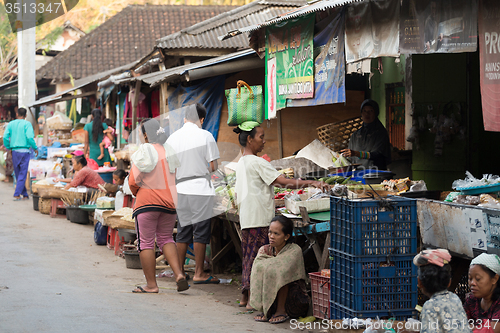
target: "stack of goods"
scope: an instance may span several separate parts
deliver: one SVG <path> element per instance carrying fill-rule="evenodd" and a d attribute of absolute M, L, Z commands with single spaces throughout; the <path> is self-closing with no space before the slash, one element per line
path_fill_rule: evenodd
<path fill-rule="evenodd" d="M 277 171 L 284 175 L 286 176 L 284 177 L 290 178 L 294 178 L 294 172 L 293 168 L 285 168 L 287 169 L 282 169 Z"/>
<path fill-rule="evenodd" d="M 107 211 L 103 213 L 104 220 L 104 224 L 109 227 L 115 229 L 121 228 L 126 229 L 135 229 L 135 219 L 131 217 L 133 213 L 133 209 L 128 207 L 124 207 L 117 211 Z"/>
<path fill-rule="evenodd" d="M 498 194 L 500 190 L 500 177 L 497 175 L 486 174 L 480 179 L 475 178 L 471 173 L 467 171 L 465 179 L 460 179 L 453 182 L 452 187 L 458 192 L 450 192 L 444 201 L 460 204 L 471 205 L 476 205 L 480 207 L 487 207 L 500 209 L 500 202 L 498 199 Z"/>
<path fill-rule="evenodd" d="M 288 194 L 285 198 L 285 206 L 288 212 L 295 214 L 300 214 L 300 207 L 305 207 L 308 213 L 328 211 L 330 207 L 330 203 L 329 194 L 325 193 L 318 189 L 312 188 L 308 188 L 301 194 L 299 194 L 300 190 L 295 193 Z"/>
<path fill-rule="evenodd" d="M 104 196 L 100 197 L 96 200 L 96 208 L 101 209 L 113 209 L 115 206 L 115 198 Z"/>
<path fill-rule="evenodd" d="M 73 127 L 73 122 L 64 114 L 59 112 L 55 112 L 55 113 L 52 117 L 48 118 L 46 122 L 49 130 L 48 133 L 48 141 L 49 145 L 54 142 L 59 141 L 59 142 L 63 141 L 67 141 L 72 138 L 71 131 Z"/>

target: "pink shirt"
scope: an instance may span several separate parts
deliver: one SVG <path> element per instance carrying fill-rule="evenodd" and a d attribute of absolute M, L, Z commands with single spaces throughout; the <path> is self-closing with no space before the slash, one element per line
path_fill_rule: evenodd
<path fill-rule="evenodd" d="M 81 185 L 85 186 L 89 188 L 93 188 L 98 189 L 98 184 L 104 184 L 104 181 L 97 172 L 91 169 L 87 165 L 79 171 L 74 175 L 73 179 L 70 183 L 71 187 L 76 187 Z"/>

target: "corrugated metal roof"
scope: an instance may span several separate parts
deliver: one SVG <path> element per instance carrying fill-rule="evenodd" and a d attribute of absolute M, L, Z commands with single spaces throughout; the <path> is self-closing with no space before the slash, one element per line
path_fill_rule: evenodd
<path fill-rule="evenodd" d="M 263 20 L 256 24 L 252 25 L 248 25 L 244 27 L 232 30 L 227 30 L 226 33 L 219 35 L 219 40 L 224 41 L 230 39 L 233 37 L 237 37 L 243 34 L 255 31 L 267 26 L 269 26 L 279 22 L 295 18 L 316 12 L 325 10 L 329 8 L 339 7 L 345 5 L 355 2 L 361 2 L 367 0 L 321 0 L 309 4 L 297 9 L 295 9 L 290 12 L 283 15 L 279 15 L 268 20 Z"/>
<path fill-rule="evenodd" d="M 194 48 L 209 49 L 239 49 L 248 47 L 248 40 L 246 37 L 236 38 L 230 41 L 220 41 L 218 37 L 228 31 L 258 24 L 294 10 L 308 2 L 304 0 L 270 1 L 263 0 L 253 2 L 247 5 L 242 6 L 199 23 L 175 33 L 162 38 L 157 41 L 157 47 L 164 49 Z"/>
<path fill-rule="evenodd" d="M 80 79 L 74 81 L 74 86 L 71 88 L 61 92 L 41 98 L 41 99 L 34 101 L 32 105 L 28 105 L 28 107 L 42 105 L 51 103 L 56 101 L 78 89 L 80 89 L 91 84 L 95 83 L 100 80 L 106 77 L 124 70 L 129 69 L 136 65 L 137 61 L 103 72 L 96 74 Z"/>
<path fill-rule="evenodd" d="M 164 81 L 171 81 L 185 74 L 190 70 L 206 67 L 218 64 L 220 63 L 237 59 L 255 54 L 255 50 L 247 49 L 246 50 L 240 51 L 233 53 L 201 61 L 186 65 L 171 68 L 166 70 L 129 78 L 117 81 L 116 83 L 119 84 L 140 80 L 148 84 L 153 87 Z"/>
<path fill-rule="evenodd" d="M 0 85 L 0 91 L 6 90 L 18 85 L 18 79 L 16 79 L 11 81 Z"/>

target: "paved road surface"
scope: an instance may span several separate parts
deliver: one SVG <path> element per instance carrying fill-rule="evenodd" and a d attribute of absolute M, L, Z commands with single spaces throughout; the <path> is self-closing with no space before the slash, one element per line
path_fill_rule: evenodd
<path fill-rule="evenodd" d="M 256 323 L 251 315 L 236 315 L 238 308 L 219 301 L 205 289 L 194 286 L 185 293 L 177 293 L 173 279 L 163 279 L 159 280 L 160 294 L 146 295 L 130 293 L 135 285 L 146 283 L 141 270 L 126 269 L 123 259 L 115 256 L 106 246 L 96 246 L 93 240 L 93 226 L 73 224 L 62 218 L 52 218 L 33 210 L 32 201 L 12 202 L 13 191 L 12 184 L 0 183 L 0 333 L 23 332 L 59 332 L 63 333 L 92 332 L 239 332 L 263 332 L 290 331 L 290 324 L 272 325 L 268 323 Z M 210 286 L 214 288 L 224 288 L 224 286 Z"/>

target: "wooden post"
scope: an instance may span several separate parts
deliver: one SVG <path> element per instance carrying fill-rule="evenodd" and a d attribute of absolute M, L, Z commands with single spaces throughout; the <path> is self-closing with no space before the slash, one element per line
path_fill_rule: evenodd
<path fill-rule="evenodd" d="M 281 112 L 283 111 L 277 111 L 278 130 L 278 137 L 279 153 L 279 157 L 280 159 L 283 158 L 283 150 L 282 135 L 281 116 Z"/>
<path fill-rule="evenodd" d="M 134 132 L 137 126 L 136 127 L 137 121 L 137 113 L 139 98 L 140 94 L 140 90 L 142 82 L 143 81 L 137 80 L 135 86 L 135 91 L 134 98 L 132 106 L 132 132 Z"/>
<path fill-rule="evenodd" d="M 161 83 L 160 88 L 160 115 L 163 117 L 167 111 L 167 107 L 166 105 L 168 97 L 167 91 L 168 87 L 168 83 Z"/>
<path fill-rule="evenodd" d="M 48 126 L 46 122 L 44 122 L 43 129 L 43 145 L 46 146 L 48 145 Z"/>

